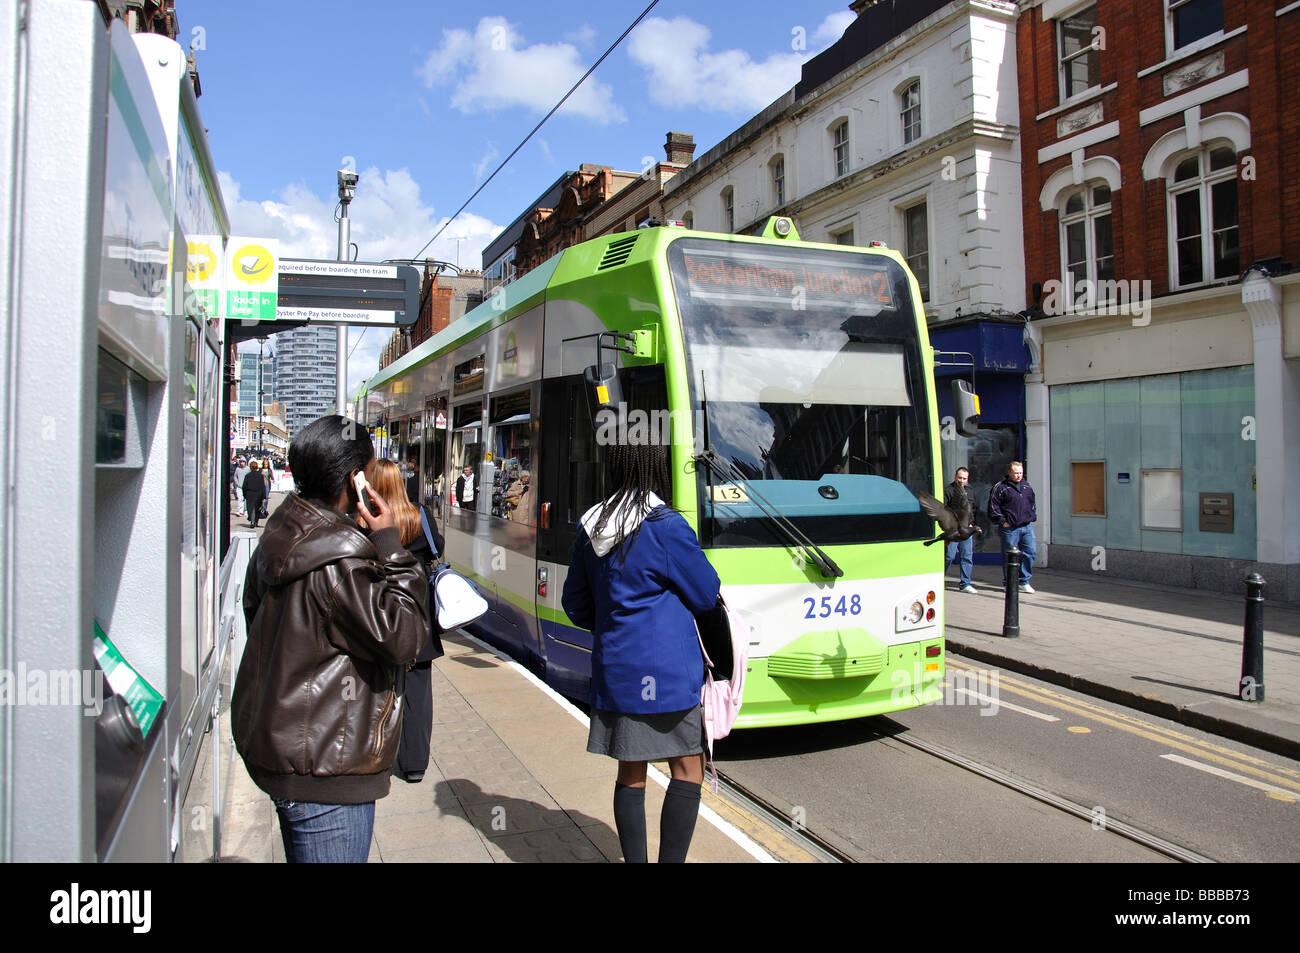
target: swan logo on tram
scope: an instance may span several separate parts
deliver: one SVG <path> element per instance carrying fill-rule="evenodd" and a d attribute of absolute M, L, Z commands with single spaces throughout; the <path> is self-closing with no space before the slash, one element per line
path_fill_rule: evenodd
<path fill-rule="evenodd" d="M 407 486 L 440 522 L 452 565 L 475 580 L 492 607 L 470 631 L 513 655 L 566 695 L 587 698 L 593 635 L 572 625 L 559 603 L 581 513 L 604 496 L 604 447 L 623 439 L 669 442 L 673 504 L 696 530 L 728 602 L 751 625 L 750 663 L 737 728 L 856 719 L 937 701 L 944 672 L 942 547 L 923 547 L 935 526 L 919 505 L 917 493 L 942 495 L 933 362 L 917 283 L 896 251 L 803 242 L 788 219 L 771 219 L 761 236 L 720 235 L 663 226 L 603 237 L 564 250 L 379 372 L 369 385 L 365 423 L 385 435 L 377 451 L 405 464 L 414 477 Z M 460 502 L 467 465 L 476 480 L 472 503 Z M 523 470 L 531 480 L 521 497 L 514 501 Z"/>

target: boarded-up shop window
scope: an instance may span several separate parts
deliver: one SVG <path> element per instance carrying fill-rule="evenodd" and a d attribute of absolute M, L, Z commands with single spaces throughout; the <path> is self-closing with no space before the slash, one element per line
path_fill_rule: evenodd
<path fill-rule="evenodd" d="M 1072 515 L 1086 515 L 1105 516 L 1105 461 L 1071 462 L 1072 506 Z"/>
<path fill-rule="evenodd" d="M 1181 470 L 1143 470 L 1141 492 L 1142 516 L 1142 529 L 1182 531 L 1182 511 Z"/>

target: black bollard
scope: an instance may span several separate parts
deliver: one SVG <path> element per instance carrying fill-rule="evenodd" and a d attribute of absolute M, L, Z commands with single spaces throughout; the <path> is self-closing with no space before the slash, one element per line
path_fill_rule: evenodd
<path fill-rule="evenodd" d="M 1252 573 L 1246 580 L 1247 593 L 1243 637 L 1243 650 L 1241 676 L 1239 684 L 1239 699 L 1250 702 L 1263 702 L 1265 698 L 1263 671 L 1263 599 L 1262 591 L 1266 583 L 1258 573 Z"/>
<path fill-rule="evenodd" d="M 1004 576 L 1005 601 L 1004 608 L 1004 621 L 1002 635 L 1006 637 L 1019 637 L 1020 633 L 1018 615 L 1019 573 L 1021 553 L 1017 547 L 1013 546 L 1005 553 Z"/>

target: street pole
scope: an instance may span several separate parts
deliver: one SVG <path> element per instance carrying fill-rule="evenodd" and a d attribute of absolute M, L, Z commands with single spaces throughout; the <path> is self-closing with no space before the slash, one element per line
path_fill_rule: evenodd
<path fill-rule="evenodd" d="M 263 425 L 264 413 L 264 402 L 263 351 L 265 338 L 259 338 L 258 381 L 258 400 L 257 413 L 259 437 L 259 456 L 264 456 L 264 429 Z"/>
<path fill-rule="evenodd" d="M 353 197 L 358 177 L 355 172 L 340 169 L 337 174 L 339 200 L 341 207 L 341 213 L 339 221 L 337 258 L 339 262 L 347 261 L 350 244 L 350 223 L 348 217 L 349 205 Z M 348 340 L 347 325 L 339 325 L 336 340 L 336 363 L 337 367 L 336 390 L 336 413 L 342 417 L 346 412 L 347 364 L 347 346 Z"/>

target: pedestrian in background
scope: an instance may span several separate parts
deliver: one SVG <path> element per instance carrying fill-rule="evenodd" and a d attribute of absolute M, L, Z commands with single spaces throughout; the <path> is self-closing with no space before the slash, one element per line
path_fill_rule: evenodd
<path fill-rule="evenodd" d="M 433 615 L 433 606 L 426 605 L 430 619 L 429 632 L 414 662 L 407 666 L 404 676 L 402 730 L 392 773 L 408 783 L 417 783 L 422 780 L 430 759 L 433 716 L 431 663 L 444 654 L 439 627 Z M 380 495 L 393 511 L 403 546 L 418 560 L 427 578 L 445 542 L 426 512 L 426 517 L 437 553 L 431 550 L 422 528 L 419 508 L 407 499 L 401 468 L 392 460 L 376 459 L 367 467 L 366 475 L 372 491 Z"/>
<path fill-rule="evenodd" d="M 262 503 L 267 497 L 268 489 L 258 461 L 255 459 L 250 461 L 250 471 L 243 481 L 243 491 L 251 529 L 257 527 Z"/>
<path fill-rule="evenodd" d="M 1006 477 L 992 488 L 989 501 L 989 516 L 992 523 L 999 528 L 1004 569 L 1004 587 L 1014 583 L 1005 578 L 1005 556 L 1013 545 L 1020 550 L 1019 591 L 1031 594 L 1036 592 L 1030 583 L 1036 550 L 1036 542 L 1032 525 L 1036 520 L 1035 493 L 1024 476 L 1024 468 L 1021 462 L 1013 461 L 1008 468 Z"/>
<path fill-rule="evenodd" d="M 966 529 L 974 525 L 976 503 L 973 493 L 969 487 L 969 470 L 960 466 L 955 472 L 953 482 L 946 487 L 944 504 L 958 519 L 960 528 Z M 963 540 L 948 543 L 946 548 L 945 573 L 952 562 L 958 561 L 960 577 L 959 591 L 970 594 L 979 592 L 971 583 L 974 535 Z"/>
<path fill-rule="evenodd" d="M 365 429 L 338 415 L 318 419 L 296 435 L 289 455 L 297 486 L 269 520 L 247 569 L 243 601 L 249 636 L 231 697 L 234 742 L 255 784 L 274 800 L 288 862 L 366 862 L 373 834 L 375 800 L 387 795 L 402 722 L 397 677 L 429 637 L 425 577 L 416 559 L 401 544 L 394 513 L 377 493 L 360 502 L 352 479 L 373 459 L 373 445 Z M 369 538 L 357 528 L 356 513 L 365 520 Z"/>
<path fill-rule="evenodd" d="M 244 457 L 239 457 L 233 477 L 234 488 L 236 503 L 236 515 L 242 516 L 246 514 L 245 503 L 243 492 L 243 483 L 250 470 Z"/>
<path fill-rule="evenodd" d="M 693 615 L 715 607 L 720 589 L 719 578 L 686 520 L 660 498 L 670 496 L 671 485 L 665 446 L 616 444 L 609 449 L 607 485 L 615 488 L 611 496 L 582 515 L 561 602 L 572 622 L 593 633 L 589 751 L 619 760 L 613 810 L 625 862 L 647 862 L 645 799 L 647 762 L 668 759 L 671 775 L 661 814 L 659 862 L 685 862 L 697 818 L 703 777 L 704 726 L 699 696 L 706 672 Z"/>

